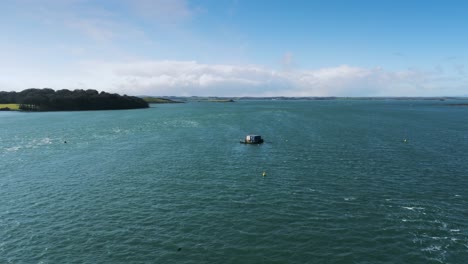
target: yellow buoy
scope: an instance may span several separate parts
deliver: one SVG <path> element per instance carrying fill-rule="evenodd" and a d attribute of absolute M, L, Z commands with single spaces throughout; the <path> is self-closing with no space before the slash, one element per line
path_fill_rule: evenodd
<path fill-rule="evenodd" d="M 266 172 L 263 172 L 262 175 L 264 178 L 266 176 Z"/>

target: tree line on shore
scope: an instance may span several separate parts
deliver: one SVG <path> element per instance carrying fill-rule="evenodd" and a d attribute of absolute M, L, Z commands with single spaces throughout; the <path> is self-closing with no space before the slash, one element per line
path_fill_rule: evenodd
<path fill-rule="evenodd" d="M 0 91 L 0 104 L 19 104 L 20 110 L 33 111 L 65 111 L 88 110 L 109 110 L 124 109 L 149 108 L 149 104 L 139 97 L 115 94 L 115 93 L 99 92 L 91 89 L 85 90 L 79 89 L 71 91 L 67 89 L 55 90 L 48 88 L 39 89 L 35 88 L 31 88 L 18 92 L 8 92 Z"/>

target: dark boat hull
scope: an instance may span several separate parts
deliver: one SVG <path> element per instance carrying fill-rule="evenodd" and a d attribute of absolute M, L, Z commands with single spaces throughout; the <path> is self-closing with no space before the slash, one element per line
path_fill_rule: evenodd
<path fill-rule="evenodd" d="M 261 140 L 253 142 L 253 141 L 240 140 L 240 143 L 245 144 L 260 144 L 264 143 L 264 141 L 262 138 Z"/>

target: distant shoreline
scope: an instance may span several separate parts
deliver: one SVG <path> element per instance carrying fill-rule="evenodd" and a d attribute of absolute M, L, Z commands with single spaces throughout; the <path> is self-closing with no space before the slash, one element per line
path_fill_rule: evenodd
<path fill-rule="evenodd" d="M 409 101 L 414 100 L 435 101 L 458 100 L 468 100 L 468 97 L 403 97 L 332 97 L 288 97 L 284 96 L 264 97 L 234 97 L 212 96 L 160 96 L 153 98 L 158 98 L 162 100 L 170 100 L 178 102 L 234 102 L 238 101 L 259 100 L 272 101 L 276 100 L 301 101 L 330 100 L 370 100 L 368 101 L 377 100 L 394 100 Z M 148 96 L 143 97 L 141 98 L 152 98 Z"/>
<path fill-rule="evenodd" d="M 99 93 L 94 90 L 78 90 L 70 91 L 65 89 L 56 91 L 47 88 L 41 89 L 36 89 L 32 88 L 19 92 L 4 92 L 0 91 L 0 111 L 75 111 L 98 110 L 110 110 L 129 109 L 148 108 L 150 104 L 171 104 L 195 102 L 229 103 L 240 101 L 349 101 L 353 100 L 376 101 L 383 101 L 387 100 L 396 101 L 450 101 L 439 105 L 452 106 L 468 106 L 468 102 L 455 102 L 458 101 L 468 100 L 468 97 L 442 96 L 444 97 L 336 97 L 288 97 L 284 96 L 264 97 L 234 97 L 212 96 L 131 96 L 114 94 L 110 94 L 103 92 Z"/>

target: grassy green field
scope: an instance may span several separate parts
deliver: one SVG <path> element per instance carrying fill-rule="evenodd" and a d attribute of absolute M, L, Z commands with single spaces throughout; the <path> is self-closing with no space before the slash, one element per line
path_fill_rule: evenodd
<path fill-rule="evenodd" d="M 0 109 L 5 108 L 9 108 L 11 110 L 20 110 L 19 108 L 19 104 L 0 104 Z"/>

